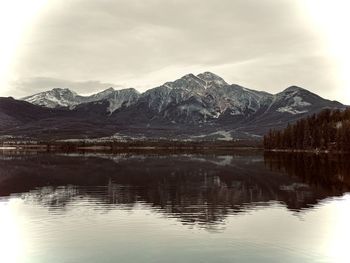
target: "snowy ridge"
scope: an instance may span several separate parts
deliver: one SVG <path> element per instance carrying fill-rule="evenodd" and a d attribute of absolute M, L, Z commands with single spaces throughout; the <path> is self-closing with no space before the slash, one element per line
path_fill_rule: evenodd
<path fill-rule="evenodd" d="M 28 97 L 23 98 L 23 101 L 24 100 L 33 104 L 34 104 L 51 108 L 62 107 L 71 107 L 80 103 L 82 103 L 81 102 L 78 95 L 74 92 L 68 89 L 60 89 L 56 88 L 46 92 L 42 92 Z"/>
<path fill-rule="evenodd" d="M 34 95 L 23 98 L 22 100 L 29 102 L 33 104 L 50 108 L 67 107 L 70 109 L 74 109 L 78 105 L 84 103 L 95 102 L 105 100 L 109 101 L 110 105 L 108 111 L 111 113 L 124 105 L 129 106 L 133 103 L 137 101 L 139 94 L 136 90 L 131 88 L 129 89 L 115 90 L 112 88 L 107 89 L 101 92 L 94 94 L 90 96 L 82 96 L 68 89 L 62 89 L 56 88 L 49 91 L 42 92 Z"/>
<path fill-rule="evenodd" d="M 305 114 L 314 109 L 326 107 L 332 103 L 300 87 L 292 86 L 275 95 L 266 92 L 249 89 L 235 84 L 229 84 L 215 73 L 205 72 L 197 75 L 188 74 L 174 81 L 167 82 L 160 86 L 148 90 L 141 94 L 132 88 L 119 90 L 111 88 L 89 96 L 81 96 L 68 89 L 55 89 L 23 98 L 26 102 L 51 108 L 64 107 L 73 109 L 79 104 L 103 101 L 108 101 L 109 105 L 106 109 L 107 113 L 111 115 L 117 112 L 123 111 L 125 116 L 137 116 L 146 113 L 150 120 L 163 120 L 173 123 L 196 123 L 219 122 L 230 123 L 261 118 L 265 119 L 269 116 L 288 115 L 292 116 Z"/>
<path fill-rule="evenodd" d="M 32 138 L 40 137 L 69 139 L 80 138 L 104 138 L 116 134 L 112 139 L 141 138 L 189 140 L 226 140 L 251 139 L 258 140 L 272 128 L 279 129 L 302 118 L 317 113 L 326 108 L 333 109 L 343 109 L 347 107 L 338 102 L 325 99 L 307 90 L 294 86 L 288 88 L 277 94 L 271 94 L 228 83 L 218 76 L 208 71 L 197 75 L 188 74 L 176 80 L 168 82 L 140 94 L 134 89 L 115 90 L 111 88 L 89 96 L 82 96 L 68 89 L 55 89 L 24 98 L 27 102 L 16 100 L 12 98 L 0 98 L 0 136 L 16 136 Z M 54 110 L 63 106 L 65 110 Z"/>
<path fill-rule="evenodd" d="M 227 113 L 233 115 L 240 115 L 244 116 L 253 114 L 272 100 L 272 95 L 264 92 L 255 91 L 244 88 L 238 85 L 229 85 L 221 77 L 209 72 L 204 72 L 196 76 L 192 74 L 188 74 L 179 79 L 172 82 L 168 82 L 156 88 L 147 91 L 141 95 L 142 100 L 147 102 L 147 104 L 150 109 L 162 114 L 163 116 L 176 122 L 178 121 L 201 122 L 205 122 L 211 119 L 218 119 L 222 114 Z"/>

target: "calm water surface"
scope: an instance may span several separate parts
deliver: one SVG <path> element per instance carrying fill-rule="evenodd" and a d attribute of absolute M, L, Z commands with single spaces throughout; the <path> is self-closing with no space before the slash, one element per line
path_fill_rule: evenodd
<path fill-rule="evenodd" d="M 349 262 L 350 220 L 350 160 L 348 156 L 331 156 L 296 154 L 264 154 L 260 152 L 245 152 L 214 154 L 152 154 L 122 153 L 118 154 L 100 153 L 31 153 L 26 154 L 6 151 L 0 154 L 0 262 L 8 263 L 109 262 L 133 263 L 142 262 L 282 262 Z"/>

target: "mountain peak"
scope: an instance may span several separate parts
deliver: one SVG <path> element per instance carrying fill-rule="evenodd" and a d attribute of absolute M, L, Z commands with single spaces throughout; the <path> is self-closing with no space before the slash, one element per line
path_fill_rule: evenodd
<path fill-rule="evenodd" d="M 114 88 L 110 87 L 110 88 L 104 90 L 93 95 L 91 96 L 96 96 L 107 95 L 113 93 L 115 91 Z"/>
<path fill-rule="evenodd" d="M 197 77 L 207 82 L 212 82 L 216 84 L 223 85 L 227 85 L 227 84 L 224 79 L 217 75 L 211 72 L 207 71 L 202 73 L 201 73 L 197 75 Z"/>
<path fill-rule="evenodd" d="M 121 89 L 121 91 L 128 92 L 137 93 L 135 94 L 139 94 L 141 93 L 134 88 L 124 88 L 126 89 Z"/>
<path fill-rule="evenodd" d="M 185 75 L 180 79 L 187 79 L 185 80 L 194 79 L 198 79 L 198 77 L 191 73 Z"/>
<path fill-rule="evenodd" d="M 51 94 L 55 96 L 67 96 L 74 97 L 79 95 L 77 93 L 73 91 L 68 88 L 53 88 L 52 90 L 45 92 L 42 93 L 45 94 Z"/>
<path fill-rule="evenodd" d="M 54 88 L 51 90 L 56 91 L 70 91 L 70 89 L 66 88 Z"/>
<path fill-rule="evenodd" d="M 114 90 L 114 88 L 112 87 L 109 88 L 104 90 L 103 92 L 113 92 Z"/>
<path fill-rule="evenodd" d="M 298 86 L 292 85 L 294 86 L 291 86 L 285 89 L 283 92 L 292 92 L 306 90 Z"/>
<path fill-rule="evenodd" d="M 72 91 L 68 88 L 54 88 L 50 91 L 59 91 L 68 92 L 75 93 Z"/>

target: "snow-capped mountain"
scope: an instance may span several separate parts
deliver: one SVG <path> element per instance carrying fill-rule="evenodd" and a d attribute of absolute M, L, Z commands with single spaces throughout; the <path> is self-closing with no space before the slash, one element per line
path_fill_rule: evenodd
<path fill-rule="evenodd" d="M 209 121 L 213 119 L 227 118 L 232 115 L 236 120 L 240 118 L 247 118 L 255 114 L 276 112 L 294 115 L 307 113 L 309 109 L 323 101 L 323 99 L 316 95 L 301 88 L 294 86 L 288 88 L 282 92 L 275 95 L 260 91 L 251 90 L 235 84 L 231 85 L 220 77 L 210 72 L 205 72 L 197 75 L 189 74 L 177 80 L 169 82 L 140 94 L 134 89 L 128 89 L 116 90 L 110 88 L 98 93 L 88 96 L 82 96 L 68 89 L 55 89 L 23 98 L 23 100 L 27 101 L 33 104 L 51 108 L 66 107 L 72 109 L 79 104 L 106 100 L 110 103 L 107 112 L 112 113 L 123 106 L 128 111 L 140 110 L 141 109 L 153 115 L 152 118 L 161 118 L 175 122 L 187 122 L 192 123 Z"/>
<path fill-rule="evenodd" d="M 65 88 L 65 89 L 56 88 L 49 91 L 47 91 L 36 94 L 23 98 L 21 99 L 33 104 L 47 107 L 51 108 L 64 107 L 71 107 L 80 103 L 82 103 L 82 101 L 77 93 Z"/>
<path fill-rule="evenodd" d="M 149 90 L 141 94 L 137 102 L 123 111 L 115 114 L 115 120 L 142 122 L 168 121 L 174 123 L 200 124 L 201 123 L 217 123 L 230 126 L 255 122 L 261 119 L 271 118 L 293 119 L 306 114 L 310 114 L 325 107 L 341 107 L 341 103 L 326 100 L 308 91 L 298 87 L 292 86 L 275 95 L 265 92 L 249 89 L 235 84 L 231 85 L 218 76 L 210 72 L 206 72 L 196 76 L 192 74 L 186 75 L 179 79 L 172 82 L 168 82 L 158 87 Z"/>
<path fill-rule="evenodd" d="M 49 91 L 42 92 L 34 95 L 23 98 L 22 100 L 29 102 L 33 104 L 50 108 L 68 107 L 68 108 L 72 109 L 79 104 L 99 101 L 103 100 L 107 100 L 110 104 L 107 110 L 111 113 L 117 109 L 124 105 L 129 106 L 138 100 L 139 94 L 136 90 L 131 88 L 129 89 L 115 90 L 112 88 L 107 89 L 101 92 L 88 96 L 82 96 L 68 89 L 55 88 Z"/>
<path fill-rule="evenodd" d="M 229 85 L 220 77 L 210 72 L 206 72 L 196 76 L 192 74 L 188 74 L 173 82 L 168 82 L 158 87 L 149 90 L 142 94 L 136 104 L 128 110 L 142 109 L 157 118 L 162 118 L 174 122 L 191 123 L 206 122 L 211 120 L 220 118 L 223 114 L 235 116 L 248 116 L 256 112 L 263 106 L 273 101 L 273 95 L 263 92 L 247 89 L 238 85 Z"/>
<path fill-rule="evenodd" d="M 0 102 L 0 121 L 7 125 L 0 125 L 0 135 L 12 128 L 21 133 L 26 130 L 37 135 L 37 129 L 53 129 L 58 135 L 67 133 L 80 137 L 84 134 L 94 137 L 99 135 L 110 136 L 117 133 L 130 134 L 136 134 L 149 137 L 180 137 L 185 135 L 203 138 L 207 135 L 211 138 L 222 137 L 226 138 L 253 137 L 261 136 L 270 128 L 282 128 L 288 124 L 306 116 L 320 111 L 325 108 L 345 108 L 341 103 L 327 100 L 303 88 L 292 86 L 276 94 L 253 90 L 234 84 L 229 84 L 219 76 L 209 72 L 205 72 L 197 75 L 189 74 L 178 79 L 146 91 L 140 94 L 134 89 L 115 90 L 111 88 L 89 96 L 82 96 L 68 89 L 55 89 L 23 98 L 26 102 L 3 98 Z M 8 133 L 16 133 L 11 129 Z"/>

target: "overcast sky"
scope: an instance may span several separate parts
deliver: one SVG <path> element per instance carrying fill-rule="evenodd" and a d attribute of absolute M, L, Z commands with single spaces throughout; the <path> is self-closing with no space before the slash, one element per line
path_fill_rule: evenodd
<path fill-rule="evenodd" d="M 349 49 L 350 44 L 347 27 L 349 4 L 341 0 L 145 0 L 14 0 L 2 5 L 0 13 L 1 35 L 0 96 L 9 96 L 20 97 L 56 87 L 67 87 L 82 94 L 89 94 L 111 86 L 117 89 L 133 87 L 141 91 L 160 85 L 167 81 L 174 80 L 188 73 L 199 73 L 205 71 L 211 71 L 223 77 L 227 82 L 239 84 L 251 88 L 276 93 L 291 85 L 299 85 L 327 98 L 350 104 Z"/>

